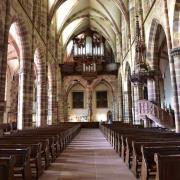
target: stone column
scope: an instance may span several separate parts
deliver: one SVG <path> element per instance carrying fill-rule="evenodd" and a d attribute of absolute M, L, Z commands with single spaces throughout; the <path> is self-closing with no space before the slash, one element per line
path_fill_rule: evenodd
<path fill-rule="evenodd" d="M 170 63 L 174 64 L 174 73 L 172 68 L 171 72 L 171 76 L 174 95 L 174 106 L 175 116 L 175 120 L 176 132 L 180 132 L 180 48 L 176 48 L 172 50 L 171 53 L 172 58 L 171 59 L 172 62 Z"/>
<path fill-rule="evenodd" d="M 124 118 L 123 118 L 125 123 L 132 123 L 133 122 L 132 109 L 132 101 L 131 92 L 129 91 L 124 91 L 124 98 L 123 102 L 124 106 L 124 111 L 123 115 L 124 113 Z"/>
<path fill-rule="evenodd" d="M 5 95 L 5 91 L 6 77 L 7 61 L 7 46 L 6 44 L 2 45 L 0 43 L 0 54 L 3 54 L 1 55 L 0 56 L 0 90 L 1 88 L 0 93 L 0 123 L 3 123 L 4 117 L 4 113 L 6 110 Z M 4 42 L 8 44 L 8 40 L 7 42 Z"/>
<path fill-rule="evenodd" d="M 68 95 L 65 91 L 62 93 L 63 97 L 62 96 L 63 104 L 63 108 L 62 106 L 63 110 L 64 122 L 68 122 L 69 120 L 69 115 L 70 107 L 68 103 Z"/>
<path fill-rule="evenodd" d="M 41 108 L 41 120 L 40 118 L 41 122 L 41 126 L 46 126 L 47 124 L 47 84 L 45 76 L 42 80 L 40 89 L 41 93 L 41 100 L 40 104 Z"/>
<path fill-rule="evenodd" d="M 48 97 L 47 102 L 48 106 L 47 104 L 47 112 L 48 110 L 47 115 L 47 124 L 50 125 L 52 124 L 52 87 L 50 87 L 48 88 L 47 97 Z"/>
<path fill-rule="evenodd" d="M 155 75 L 153 79 L 152 78 L 147 80 L 148 96 L 148 100 L 154 103 L 155 103 L 155 104 L 160 106 L 160 96 L 159 81 L 159 76 L 160 75 L 156 74 Z M 155 71 L 153 72 L 156 73 Z"/>
<path fill-rule="evenodd" d="M 8 41 L 9 32 L 9 28 L 12 22 L 11 20 L 10 13 L 10 1 L 8 0 L 4 1 L 1 1 L 0 6 L 1 15 L 0 20 L 0 123 L 3 123 L 4 118 L 5 104 L 4 98 L 5 96 L 5 87 L 6 77 L 7 59 Z M 3 11 L 4 10 L 6 11 Z"/>
<path fill-rule="evenodd" d="M 0 89 L 1 87 L 0 96 L 0 123 L 3 123 L 4 117 L 5 107 L 6 109 L 5 105 L 6 107 L 5 100 L 5 87 L 6 77 L 6 73 L 7 61 L 4 60 L 2 63 L 3 64 L 0 70 Z"/>
<path fill-rule="evenodd" d="M 91 122 L 93 121 L 92 116 L 93 118 L 92 104 L 92 90 L 89 86 L 88 88 L 87 96 L 88 98 L 88 103 L 87 101 L 88 105 L 88 121 Z"/>
<path fill-rule="evenodd" d="M 128 107 L 129 119 L 129 123 L 133 123 L 133 118 L 132 105 L 133 103 L 131 91 L 128 91 Z"/>
<path fill-rule="evenodd" d="M 23 64 L 20 70 L 19 77 L 19 84 L 18 103 L 18 129 L 20 129 L 32 127 L 32 117 L 33 99 L 32 93 L 33 89 L 33 72 L 31 68 L 32 58 L 26 58 L 22 60 L 27 63 L 25 64 Z"/>
<path fill-rule="evenodd" d="M 63 106 L 64 108 L 63 94 L 63 92 L 59 92 L 59 104 L 58 108 L 59 106 L 58 113 L 59 115 L 58 120 L 59 118 L 58 122 L 64 122 L 65 120 Z M 63 89 L 61 85 L 61 91 Z"/>
<path fill-rule="evenodd" d="M 53 80 L 52 85 L 53 83 L 52 94 L 52 124 L 57 124 L 57 107 L 56 94 L 57 94 L 56 91 L 56 80 L 57 79 Z"/>
<path fill-rule="evenodd" d="M 139 105 L 138 104 L 139 100 L 142 100 L 143 98 L 143 85 L 139 83 L 138 84 L 134 84 L 134 112 L 135 110 L 134 114 L 135 112 L 134 124 L 140 124 L 140 123 L 139 114 L 138 116 L 139 112 Z"/>
<path fill-rule="evenodd" d="M 123 95 L 120 95 L 118 103 L 118 110 L 119 108 L 118 115 L 118 121 L 123 121 Z"/>
<path fill-rule="evenodd" d="M 118 107 L 117 106 L 118 110 L 118 121 L 123 121 L 123 111 L 124 113 L 123 108 L 123 98 L 122 85 L 122 81 L 120 78 L 119 83 L 117 90 L 118 89 L 117 97 L 118 97 L 117 101 L 117 105 Z"/>

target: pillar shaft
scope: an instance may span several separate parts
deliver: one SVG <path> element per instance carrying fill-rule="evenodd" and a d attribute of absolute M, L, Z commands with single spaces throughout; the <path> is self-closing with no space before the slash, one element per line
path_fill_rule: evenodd
<path fill-rule="evenodd" d="M 173 89 L 174 99 L 173 97 L 174 103 L 175 119 L 176 132 L 180 132 L 180 48 L 176 48 L 171 51 L 172 60 L 171 64 L 172 63 L 174 64 L 173 68 L 174 66 L 174 73 L 172 68 L 171 72 L 171 76 Z"/>
<path fill-rule="evenodd" d="M 135 85 L 134 86 L 134 109 L 135 113 L 134 124 L 140 124 L 139 113 L 139 108 L 138 110 L 139 105 L 138 104 L 139 100 L 143 99 L 143 88 L 142 84 L 137 84 Z"/>

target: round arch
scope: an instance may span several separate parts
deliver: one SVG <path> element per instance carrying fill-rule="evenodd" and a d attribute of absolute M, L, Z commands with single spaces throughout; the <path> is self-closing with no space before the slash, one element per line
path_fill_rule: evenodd
<path fill-rule="evenodd" d="M 31 97 L 32 89 L 32 79 L 31 75 L 32 69 L 32 62 L 33 58 L 31 56 L 31 48 L 29 42 L 30 42 L 29 37 L 29 35 L 26 26 L 27 28 L 25 21 L 20 15 L 16 14 L 17 15 L 12 15 L 9 20 L 7 33 L 9 34 L 10 29 L 12 25 L 14 26 L 14 30 L 16 35 L 17 44 L 19 48 L 19 64 L 20 62 L 19 69 L 19 84 L 22 86 L 19 86 L 18 99 L 18 104 L 17 121 L 17 125 L 18 129 L 21 129 L 32 126 L 32 95 Z M 6 63 L 5 61 L 2 63 Z"/>

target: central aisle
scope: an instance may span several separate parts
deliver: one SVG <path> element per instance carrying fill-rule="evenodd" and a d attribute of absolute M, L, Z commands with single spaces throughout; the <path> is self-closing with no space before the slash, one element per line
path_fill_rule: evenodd
<path fill-rule="evenodd" d="M 129 169 L 125 165 L 121 159 L 114 150 L 104 137 L 99 129 L 82 129 L 81 131 L 75 138 L 67 148 L 57 159 L 48 170 L 45 171 L 40 179 L 41 180 L 135 180 L 135 178 Z"/>

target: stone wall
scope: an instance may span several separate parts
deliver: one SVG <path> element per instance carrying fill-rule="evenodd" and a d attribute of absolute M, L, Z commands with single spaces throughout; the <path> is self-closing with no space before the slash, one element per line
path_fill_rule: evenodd
<path fill-rule="evenodd" d="M 34 61 L 35 55 L 35 51 L 38 51 L 36 59 L 37 59 L 37 66 L 38 71 L 37 75 L 38 83 L 38 91 L 37 98 L 38 104 L 37 115 L 37 119 L 39 119 L 40 123 L 39 125 L 43 126 L 47 124 L 47 112 L 48 102 L 47 89 L 48 79 L 47 75 L 48 63 L 52 66 L 52 72 L 54 72 L 58 67 L 51 45 L 46 42 L 49 42 L 53 33 L 48 31 L 48 0 L 31 1 L 33 0 L 2 0 L 0 4 L 0 47 L 0 83 L 2 91 L 0 93 L 0 116 L 1 122 L 3 122 L 4 106 L 4 93 L 6 72 L 7 62 L 7 54 L 9 29 L 13 23 L 16 27 L 16 34 L 19 40 L 18 47 L 20 51 L 20 59 L 19 82 L 19 91 L 19 96 L 18 100 L 20 101 L 17 114 L 18 114 L 18 128 L 23 128 L 30 127 L 32 122 L 32 113 L 33 81 L 34 83 L 33 74 Z M 57 124 L 57 111 L 55 107 L 57 102 L 56 97 L 56 85 L 57 87 L 56 78 L 56 73 L 52 78 L 52 87 L 51 91 L 52 95 L 52 114 L 53 122 Z M 12 98 L 12 101 L 17 101 L 17 98 Z M 18 102 L 12 102 L 12 104 L 17 103 Z M 13 110 L 16 108 L 14 106 Z"/>

